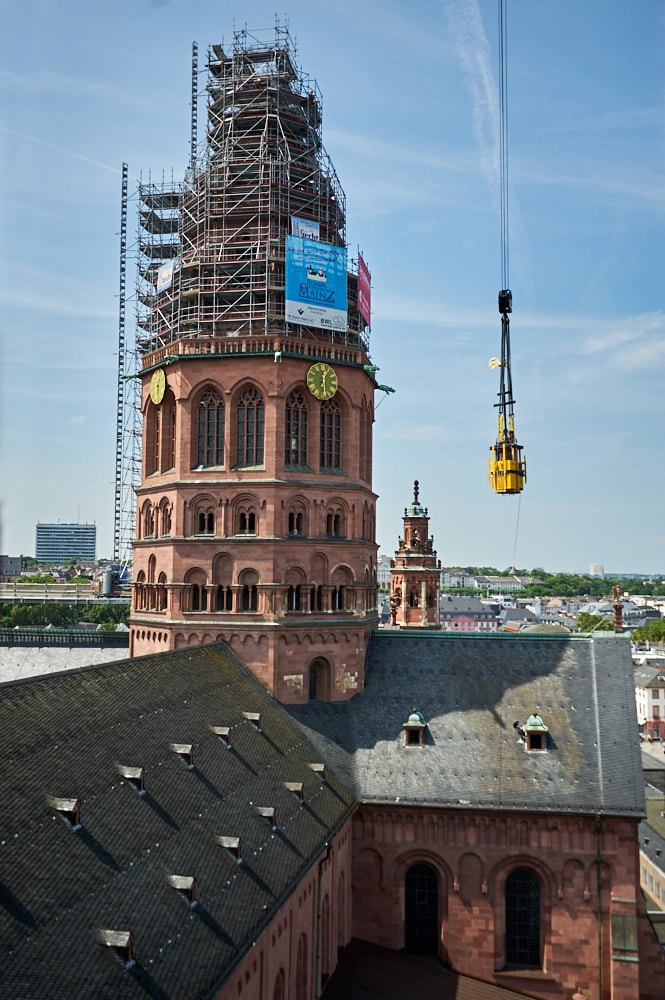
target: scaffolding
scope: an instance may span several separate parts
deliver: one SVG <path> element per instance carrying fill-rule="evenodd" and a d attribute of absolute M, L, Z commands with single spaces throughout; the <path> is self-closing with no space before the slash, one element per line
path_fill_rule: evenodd
<path fill-rule="evenodd" d="M 179 341 L 197 339 L 216 341 L 273 334 L 369 349 L 369 330 L 358 309 L 357 265 L 352 260 L 348 276 L 348 319 L 346 331 L 333 331 L 285 323 L 285 256 L 292 215 L 317 224 L 322 242 L 342 247 L 346 246 L 345 196 L 321 139 L 321 102 L 317 84 L 296 68 L 294 47 L 287 28 L 277 24 L 269 44 L 245 28 L 235 32 L 229 53 L 218 43 L 209 48 L 207 63 L 207 130 L 204 148 L 199 151 L 196 139 L 196 108 L 197 48 L 192 49 L 192 135 L 190 164 L 183 182 L 139 183 L 138 290 L 138 348 L 146 367 L 147 356 Z"/>
<path fill-rule="evenodd" d="M 128 249 L 127 244 L 128 196 L 128 166 L 123 162 L 121 203 L 118 337 L 118 361 L 115 476 L 113 561 L 116 587 L 125 579 L 127 569 L 132 559 L 132 547 L 135 535 L 136 503 L 135 495 L 140 475 L 141 432 L 140 423 L 140 386 L 135 376 L 138 360 L 135 345 L 127 343 L 126 330 L 126 313 L 127 295 L 126 280 Z"/>

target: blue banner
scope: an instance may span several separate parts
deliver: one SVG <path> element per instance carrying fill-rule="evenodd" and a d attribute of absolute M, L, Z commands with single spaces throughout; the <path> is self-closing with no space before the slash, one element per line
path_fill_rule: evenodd
<path fill-rule="evenodd" d="M 286 236 L 286 322 L 294 323 L 345 332 L 347 325 L 347 248 L 295 236 Z"/>

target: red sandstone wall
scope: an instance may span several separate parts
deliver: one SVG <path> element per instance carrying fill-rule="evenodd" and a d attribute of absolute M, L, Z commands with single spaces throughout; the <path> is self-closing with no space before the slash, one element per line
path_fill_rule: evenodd
<path fill-rule="evenodd" d="M 426 863 L 436 870 L 439 882 L 440 958 L 458 971 L 545 998 L 567 998 L 580 989 L 589 1000 L 662 1000 L 660 980 L 638 987 L 640 965 L 651 968 L 658 965 L 657 947 L 643 934 L 640 956 L 612 942 L 612 915 L 634 921 L 639 911 L 637 872 L 637 824 L 635 820 L 604 818 L 597 828 L 594 818 L 375 807 L 365 806 L 354 817 L 353 891 L 355 937 L 395 950 L 404 948 L 404 879 L 412 864 Z M 504 884 L 510 869 L 527 866 L 537 874 L 541 888 L 542 970 L 504 971 Z"/>
<path fill-rule="evenodd" d="M 246 957 L 233 972 L 217 995 L 215 1000 L 272 1000 L 280 973 L 284 978 L 284 1000 L 297 996 L 310 1000 L 317 996 L 317 926 L 321 932 L 321 980 L 323 985 L 336 966 L 339 952 L 349 942 L 351 935 L 351 824 L 350 820 L 336 837 L 330 848 L 329 854 L 313 867 L 307 877 L 303 880 Z M 298 968 L 299 945 L 306 958 Z M 300 946 L 304 938 L 305 947 Z M 297 989 L 299 979 L 301 990 Z"/>

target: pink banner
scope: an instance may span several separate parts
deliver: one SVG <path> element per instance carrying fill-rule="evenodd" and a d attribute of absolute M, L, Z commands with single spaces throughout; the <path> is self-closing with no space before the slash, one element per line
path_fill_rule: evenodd
<path fill-rule="evenodd" d="M 359 253 L 358 262 L 358 305 L 359 311 L 368 326 L 371 326 L 371 278 L 370 273 L 361 255 Z"/>

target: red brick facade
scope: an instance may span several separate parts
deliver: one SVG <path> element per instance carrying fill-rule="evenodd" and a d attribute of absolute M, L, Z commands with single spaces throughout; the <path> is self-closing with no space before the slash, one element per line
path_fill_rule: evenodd
<path fill-rule="evenodd" d="M 239 965 L 216 996 L 216 1000 L 285 1000 L 292 998 L 307 999 L 320 996 L 320 990 L 336 967 L 339 953 L 349 942 L 351 935 L 351 825 L 350 821 L 337 835 L 328 852 L 311 871 L 263 933 L 250 953 Z"/>
<path fill-rule="evenodd" d="M 580 990 L 588 1000 L 631 1000 L 663 997 L 665 966 L 646 916 L 637 878 L 638 850 L 636 821 L 604 817 L 600 819 L 564 816 L 400 808 L 363 806 L 355 815 L 353 868 L 354 936 L 397 951 L 405 946 L 405 875 L 414 864 L 426 864 L 436 872 L 438 884 L 439 957 L 457 971 L 540 997 L 568 998 Z M 540 887 L 540 969 L 512 971 L 506 969 L 505 885 L 508 874 L 517 868 L 533 871 Z"/>
<path fill-rule="evenodd" d="M 135 545 L 131 653 L 136 655 L 222 639 L 230 643 L 277 697 L 285 701 L 307 700 L 314 682 L 320 695 L 336 701 L 362 690 L 364 655 L 370 633 L 377 621 L 375 497 L 371 489 L 371 436 L 373 384 L 361 364 L 367 360 L 360 350 L 317 348 L 338 373 L 339 389 L 335 398 L 340 418 L 341 471 L 337 474 L 319 470 L 320 403 L 308 391 L 304 382 L 313 355 L 289 357 L 286 348 L 297 346 L 277 337 L 268 347 L 254 340 L 236 345 L 247 352 L 220 357 L 185 355 L 166 369 L 167 391 L 159 407 L 150 400 L 148 378 L 144 386 L 144 469 L 138 500 L 138 537 Z M 235 468 L 239 400 L 249 386 L 261 397 L 264 408 L 263 460 L 257 467 Z M 196 468 L 197 420 L 202 398 L 213 391 L 220 398 L 225 411 L 223 468 Z M 297 394 L 307 415 L 307 470 L 289 468 L 285 462 L 285 413 L 288 398 Z M 164 437 L 165 408 L 172 412 L 174 450 L 156 470 L 150 462 L 155 441 Z M 274 361 L 273 342 L 285 350 L 281 361 Z"/>

